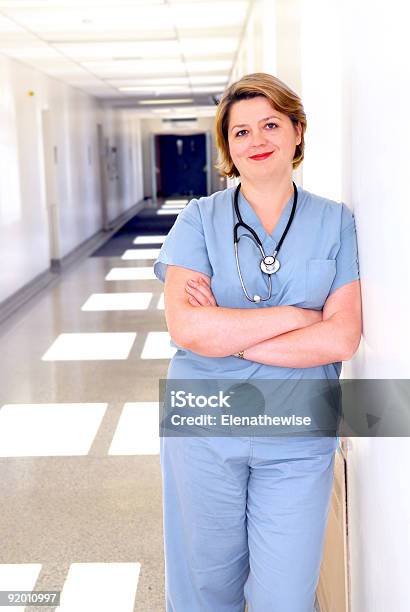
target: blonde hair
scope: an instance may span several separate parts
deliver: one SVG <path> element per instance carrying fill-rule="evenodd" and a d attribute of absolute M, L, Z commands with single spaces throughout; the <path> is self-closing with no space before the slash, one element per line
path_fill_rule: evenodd
<path fill-rule="evenodd" d="M 222 175 L 230 178 L 239 176 L 239 172 L 233 162 L 229 151 L 228 130 L 230 110 L 233 104 L 240 100 L 263 96 L 269 101 L 275 110 L 288 116 L 294 125 L 301 124 L 301 143 L 296 146 L 295 153 L 292 161 L 293 169 L 297 168 L 304 159 L 304 135 L 307 125 L 306 117 L 300 97 L 284 83 L 274 76 L 266 73 L 259 72 L 246 75 L 239 80 L 231 84 L 224 92 L 217 107 L 215 122 L 216 141 L 218 152 L 218 159 L 215 166 Z"/>

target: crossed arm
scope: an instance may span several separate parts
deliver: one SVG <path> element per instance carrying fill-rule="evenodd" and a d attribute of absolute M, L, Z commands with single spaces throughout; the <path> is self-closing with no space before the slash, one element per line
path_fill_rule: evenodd
<path fill-rule="evenodd" d="M 242 309 L 218 307 L 212 294 L 209 276 L 179 266 L 168 266 L 165 283 L 165 314 L 170 335 L 178 345 L 208 357 L 225 357 L 243 349 L 245 359 L 263 364 L 296 368 L 311 367 L 350 359 L 359 346 L 362 327 L 360 281 L 354 281 L 339 288 L 328 298 L 322 312 L 290 306 L 280 306 L 250 309 Z"/>

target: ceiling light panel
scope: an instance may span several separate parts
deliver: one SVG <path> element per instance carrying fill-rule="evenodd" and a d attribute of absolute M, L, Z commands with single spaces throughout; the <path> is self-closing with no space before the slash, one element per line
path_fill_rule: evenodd
<path fill-rule="evenodd" d="M 174 5 L 202 3 L 205 1 L 203 0 L 168 0 L 170 3 Z M 211 3 L 215 5 L 219 4 L 220 0 L 207 0 L 208 4 Z M 226 2 L 230 2 L 231 6 L 238 3 L 238 0 L 226 0 Z M 248 3 L 254 1 L 252 0 L 247 0 Z"/>
<path fill-rule="evenodd" d="M 153 79 L 143 78 L 145 79 L 110 79 L 110 84 L 116 87 L 149 87 L 153 89 L 164 86 L 184 86 L 188 87 L 190 84 L 197 85 L 225 85 L 229 77 L 225 74 L 223 75 L 208 75 L 172 77 L 160 77 Z"/>
<path fill-rule="evenodd" d="M 216 70 L 228 72 L 232 66 L 232 62 L 229 60 L 212 60 L 208 61 L 205 60 L 201 61 L 187 61 L 185 65 L 189 73 L 200 72 L 198 73 L 212 71 Z"/>
<path fill-rule="evenodd" d="M 3 16 L 0 16 L 0 32 L 3 36 L 3 34 L 8 34 L 23 33 L 24 29 L 19 26 L 10 19 L 7 18 Z M 2 37 L 2 43 L 4 39 Z"/>
<path fill-rule="evenodd" d="M 169 30 L 172 19 L 167 6 L 130 6 L 119 10 L 118 6 L 100 8 L 95 6 L 88 8 L 86 4 L 81 8 L 70 7 L 66 8 L 8 9 L 4 11 L 6 15 L 15 20 L 21 25 L 38 34 L 43 35 L 61 33 L 65 33 L 66 38 L 70 38 L 70 33 L 88 35 L 98 33 L 106 35 L 111 31 L 116 32 L 117 36 L 121 32 L 128 32 L 135 36 L 135 30 L 142 29 L 148 29 L 152 30 L 165 29 Z"/>
<path fill-rule="evenodd" d="M 181 56 L 181 50 L 179 41 L 175 40 L 151 41 L 122 42 L 114 43 L 92 43 L 88 44 L 80 43 L 73 43 L 69 44 L 59 43 L 55 44 L 56 48 L 68 56 L 77 61 L 110 60 L 125 60 L 145 58 L 164 57 L 172 58 Z"/>
<path fill-rule="evenodd" d="M 46 59 L 25 57 L 23 61 L 32 67 L 54 77 L 67 77 L 67 83 L 69 77 L 78 78 L 82 78 L 86 77 L 89 79 L 93 77 L 81 67 L 60 56 L 57 58 L 44 58 Z"/>
<path fill-rule="evenodd" d="M 16 46 L 12 47 L 4 47 L 0 46 L 0 52 L 8 55 L 16 59 L 23 60 L 53 60 L 61 58 L 61 54 L 50 46 L 44 44 L 44 45 L 29 46 L 21 45 L 20 47 Z"/>
<path fill-rule="evenodd" d="M 244 22 L 249 5 L 248 0 L 232 2 L 221 1 L 216 4 L 208 2 L 188 3 L 177 3 L 170 6 L 172 13 L 175 26 L 179 29 L 183 28 L 198 27 L 199 24 L 201 28 L 212 27 L 223 23 L 224 27 L 240 25 Z"/>
<path fill-rule="evenodd" d="M 232 53 L 236 52 L 238 45 L 238 38 L 234 37 L 226 38 L 203 38 L 199 37 L 197 38 L 182 38 L 180 43 L 181 49 L 185 56 L 193 56 L 209 54 L 226 53 Z"/>
<path fill-rule="evenodd" d="M 82 65 L 94 73 L 106 78 L 112 78 L 118 75 L 133 75 L 137 76 L 146 74 L 150 75 L 155 73 L 163 75 L 164 73 L 171 72 L 182 74 L 186 74 L 186 68 L 183 62 L 174 60 L 143 61 L 117 62 L 84 62 Z"/>
<path fill-rule="evenodd" d="M 215 71 L 220 71 L 227 76 L 232 65 L 230 60 L 191 61 L 185 62 L 174 60 L 140 60 L 142 61 L 114 62 L 83 62 L 82 65 L 94 73 L 108 79 L 116 76 L 127 75 L 128 78 L 138 77 L 140 75 L 148 75 L 157 74 L 163 76 L 171 72 L 178 75 L 189 73 L 207 73 Z"/>
<path fill-rule="evenodd" d="M 178 99 L 150 100 L 144 100 L 139 102 L 140 105 L 155 105 L 168 104 L 189 103 L 193 102 L 192 98 L 188 98 L 186 99 Z"/>
<path fill-rule="evenodd" d="M 156 88 L 148 87 L 122 87 L 118 89 L 121 91 L 127 93 L 134 93 L 132 94 L 140 93 L 152 95 L 152 94 L 157 95 L 173 93 L 190 93 L 189 87 L 185 86 L 168 86 L 164 87 L 160 87 Z"/>
<path fill-rule="evenodd" d="M 41 8 L 45 9 L 56 8 L 81 8 L 96 7 L 100 8 L 107 7 L 114 7 L 116 8 L 149 5 L 164 5 L 166 0 L 0 0 L 0 9 L 14 9 L 18 8 L 23 9 L 36 9 Z"/>
<path fill-rule="evenodd" d="M 159 87 L 168 86 L 189 86 L 189 80 L 187 76 L 182 76 L 180 77 L 171 77 L 169 78 L 159 77 L 155 79 L 144 78 L 142 79 L 112 79 L 108 82 L 114 86 L 119 87 L 150 87 L 151 89 L 155 89 Z"/>
<path fill-rule="evenodd" d="M 112 100 L 118 98 L 122 102 L 124 99 L 120 92 L 113 92 L 109 89 L 105 89 L 89 88 L 87 87 L 86 92 L 104 101 L 108 99 Z M 121 106 L 124 108 L 124 105 Z"/>
<path fill-rule="evenodd" d="M 191 83 L 197 85 L 201 85 L 222 84 L 226 84 L 228 77 L 224 75 L 212 75 L 194 76 L 192 74 L 189 78 Z"/>
<path fill-rule="evenodd" d="M 192 87 L 192 89 L 193 93 L 218 93 L 223 91 L 224 90 L 224 86 L 219 85 L 216 85 L 212 86 L 196 86 Z"/>

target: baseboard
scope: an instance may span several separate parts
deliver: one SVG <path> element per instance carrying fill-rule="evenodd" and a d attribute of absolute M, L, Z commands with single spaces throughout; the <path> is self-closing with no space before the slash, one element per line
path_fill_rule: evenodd
<path fill-rule="evenodd" d="M 86 240 L 66 255 L 60 259 L 52 259 L 50 268 L 52 272 L 60 273 L 68 269 L 73 264 L 89 256 L 92 252 L 96 250 L 106 242 L 128 221 L 144 208 L 146 203 L 142 200 L 120 215 L 114 220 L 110 221 L 106 229 L 101 230 Z"/>
<path fill-rule="evenodd" d="M 147 202 L 141 200 L 119 216 L 109 224 L 109 229 L 105 230 L 101 230 L 86 240 L 62 258 L 57 260 L 55 259 L 50 261 L 50 268 L 41 273 L 3 301 L 0 304 L 0 328 L 7 320 L 7 325 L 12 324 L 12 318 L 23 314 L 24 306 L 32 305 L 34 297 L 39 297 L 42 292 L 57 284 L 61 279 L 61 275 L 68 269 L 82 260 L 89 256 L 92 252 L 100 247 L 130 219 L 143 209 Z"/>
<path fill-rule="evenodd" d="M 6 320 L 8 320 L 28 302 L 32 300 L 35 296 L 46 288 L 58 281 L 58 276 L 49 269 L 45 271 L 33 279 L 16 292 L 0 303 L 0 327 Z"/>

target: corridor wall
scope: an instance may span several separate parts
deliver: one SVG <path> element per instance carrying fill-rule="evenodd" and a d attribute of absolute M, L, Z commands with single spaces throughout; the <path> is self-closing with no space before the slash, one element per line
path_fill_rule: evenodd
<path fill-rule="evenodd" d="M 0 54 L 0 304 L 49 269 L 51 259 L 61 259 L 102 229 L 101 181 L 97 132 L 97 124 L 102 124 L 105 146 L 102 155 L 106 156 L 112 148 L 116 148 L 115 177 L 107 186 L 107 206 L 109 219 L 115 219 L 142 198 L 142 167 L 139 120 L 127 110 L 105 108 L 98 99 L 22 63 Z M 52 197 L 48 188 L 52 173 L 54 175 Z M 52 236 L 55 244 L 52 250 Z"/>
<path fill-rule="evenodd" d="M 408 349 L 410 341 L 410 279 L 407 268 L 410 213 L 407 185 L 408 147 L 410 128 L 407 118 L 410 89 L 410 76 L 406 60 L 410 52 L 410 42 L 407 31 L 406 4 L 400 0 L 385 2 L 369 0 L 339 2 L 335 0 L 304 0 L 302 10 L 302 93 L 308 117 L 307 145 L 304 166 L 304 185 L 309 190 L 346 203 L 355 214 L 358 241 L 363 310 L 363 335 L 359 349 L 351 361 L 344 364 L 342 374 L 343 378 L 384 380 L 385 410 L 382 418 L 391 423 L 391 409 L 403 410 L 408 419 L 409 408 L 405 385 L 392 382 L 398 379 L 408 379 L 410 372 Z M 351 612 L 403 612 L 410 609 L 410 594 L 408 588 L 410 536 L 410 492 L 407 484 L 410 461 L 410 440 L 397 431 L 390 437 L 350 437 L 347 458 L 347 497 Z"/>

